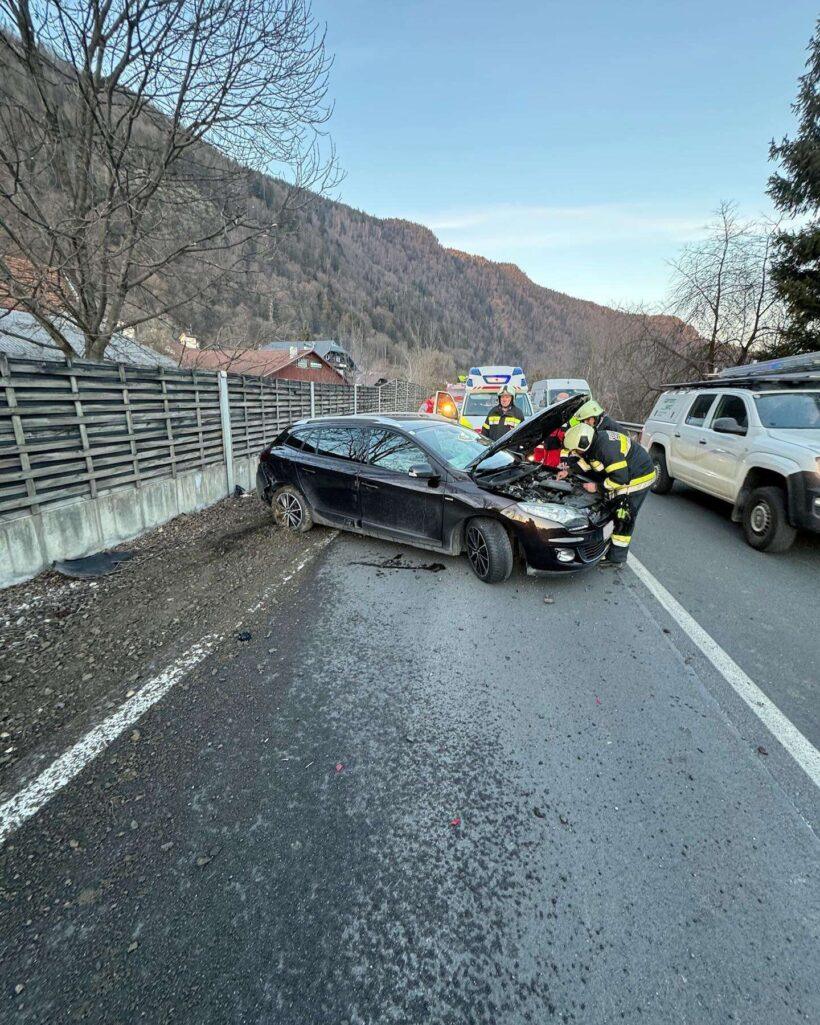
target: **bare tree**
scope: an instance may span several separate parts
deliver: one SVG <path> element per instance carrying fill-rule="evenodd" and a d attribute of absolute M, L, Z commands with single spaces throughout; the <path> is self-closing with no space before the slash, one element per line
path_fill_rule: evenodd
<path fill-rule="evenodd" d="M 737 215 L 735 205 L 724 201 L 720 206 L 705 239 L 686 246 L 672 264 L 673 278 L 670 311 L 697 330 L 705 341 L 698 361 L 700 373 L 713 373 L 719 365 L 739 365 L 748 362 L 755 352 L 783 329 L 783 310 L 772 284 L 770 270 L 771 256 L 777 225 L 766 222 L 743 221 Z"/>
<path fill-rule="evenodd" d="M 206 297 L 224 276 L 241 271 L 251 257 L 271 245 L 288 206 L 308 188 L 326 187 L 334 172 L 333 154 L 323 154 L 322 128 L 330 112 L 325 100 L 329 61 L 307 0 L 27 0 L 0 0 L 0 283 L 17 308 L 29 312 L 63 351 L 72 352 L 61 324 L 66 321 L 83 332 L 86 357 L 101 358 L 115 328 L 132 327 Z M 288 187 L 263 178 L 262 171 L 287 179 Z"/>

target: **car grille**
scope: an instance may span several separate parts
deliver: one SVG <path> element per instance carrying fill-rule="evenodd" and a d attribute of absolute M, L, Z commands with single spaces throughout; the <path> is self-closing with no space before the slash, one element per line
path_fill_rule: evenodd
<path fill-rule="evenodd" d="M 598 559 L 605 551 L 608 543 L 605 539 L 587 543 L 579 546 L 577 550 L 582 561 L 587 562 L 592 562 Z"/>

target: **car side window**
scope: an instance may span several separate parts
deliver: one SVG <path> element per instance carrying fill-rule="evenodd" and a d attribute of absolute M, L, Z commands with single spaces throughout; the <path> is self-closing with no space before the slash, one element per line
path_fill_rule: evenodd
<path fill-rule="evenodd" d="M 309 429 L 301 428 L 291 433 L 285 443 L 288 446 L 305 452 L 314 453 L 317 451 L 316 443 L 317 439 L 317 431 L 314 429 Z"/>
<path fill-rule="evenodd" d="M 321 455 L 328 455 L 349 460 L 357 460 L 359 456 L 361 433 L 360 429 L 345 427 L 323 427 L 318 432 L 317 452 Z"/>
<path fill-rule="evenodd" d="M 375 430 L 371 433 L 368 454 L 368 462 L 375 465 L 401 473 L 409 473 L 410 467 L 422 463 L 429 463 L 429 458 L 421 448 L 404 436 L 395 432 L 387 430 Z"/>
<path fill-rule="evenodd" d="M 692 404 L 684 422 L 688 425 L 702 427 L 712 406 L 715 399 L 715 394 L 704 394 L 697 397 Z"/>
<path fill-rule="evenodd" d="M 712 425 L 718 419 L 724 417 L 733 418 L 741 428 L 748 428 L 748 416 L 745 403 L 740 396 L 730 395 L 725 395 L 720 398 L 716 411 L 712 420 Z"/>

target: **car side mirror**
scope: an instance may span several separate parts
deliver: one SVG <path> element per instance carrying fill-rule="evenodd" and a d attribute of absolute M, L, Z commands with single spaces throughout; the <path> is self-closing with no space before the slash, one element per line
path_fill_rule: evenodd
<path fill-rule="evenodd" d="M 429 485 L 434 488 L 439 482 L 440 476 L 436 470 L 428 463 L 419 463 L 411 466 L 408 472 L 409 476 L 421 480 L 427 480 Z"/>
<path fill-rule="evenodd" d="M 734 417 L 720 417 L 713 422 L 712 429 L 716 432 L 738 435 L 742 436 L 746 434 L 746 428 L 742 427 Z"/>

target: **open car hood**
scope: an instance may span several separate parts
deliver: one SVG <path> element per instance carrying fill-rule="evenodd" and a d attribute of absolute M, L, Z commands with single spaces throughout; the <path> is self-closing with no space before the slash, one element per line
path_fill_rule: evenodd
<path fill-rule="evenodd" d="M 471 472 L 477 469 L 483 461 L 500 450 L 531 450 L 545 441 L 552 431 L 566 423 L 589 397 L 585 394 L 570 397 L 542 410 L 496 441 L 483 451 L 481 455 L 466 468 Z"/>

